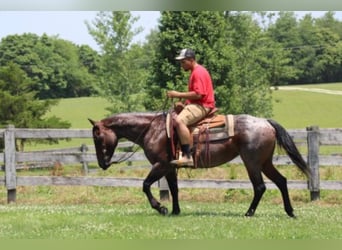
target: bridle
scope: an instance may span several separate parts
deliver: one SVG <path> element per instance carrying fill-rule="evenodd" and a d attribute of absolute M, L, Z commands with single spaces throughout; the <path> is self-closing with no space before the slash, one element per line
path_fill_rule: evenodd
<path fill-rule="evenodd" d="M 133 143 L 133 147 L 136 146 L 136 148 L 130 152 L 128 152 L 122 155 L 119 159 L 115 161 L 111 161 L 108 166 L 108 167 L 112 165 L 113 164 L 118 164 L 128 160 L 129 159 L 138 151 L 140 147 L 137 144 L 137 143 L 141 138 L 144 133 L 149 129 L 153 121 L 157 118 L 160 113 L 161 112 L 155 112 L 155 114 L 154 116 L 149 123 L 140 133 Z M 166 98 L 162 106 L 162 113 L 165 117 L 166 115 L 165 109 L 168 102 L 168 98 Z"/>

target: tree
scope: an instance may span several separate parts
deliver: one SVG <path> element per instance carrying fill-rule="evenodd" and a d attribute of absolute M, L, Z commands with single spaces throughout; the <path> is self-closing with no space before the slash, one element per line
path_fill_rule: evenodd
<path fill-rule="evenodd" d="M 132 46 L 132 40 L 135 35 L 140 32 L 140 29 L 132 31 L 132 25 L 136 22 L 138 18 L 132 16 L 130 12 L 124 11 L 114 11 L 112 12 L 99 12 L 92 23 L 86 23 L 88 30 L 100 47 L 102 56 L 101 55 L 100 78 L 101 94 L 111 102 L 112 106 L 109 108 L 111 112 L 136 111 L 144 108 L 141 104 L 144 97 L 143 92 L 144 84 L 140 81 L 144 80 L 144 72 L 140 71 L 141 59 L 138 57 L 142 55 L 141 49 L 138 45 Z"/>
<path fill-rule="evenodd" d="M 270 38 L 281 46 L 286 52 L 286 57 L 289 58 L 288 63 L 284 60 L 283 70 L 287 68 L 293 73 L 288 75 L 284 78 L 279 78 L 279 85 L 287 82 L 291 84 L 306 83 L 331 82 L 341 80 L 341 65 L 340 58 L 341 52 L 340 48 L 341 32 L 341 22 L 337 21 L 333 16 L 333 12 L 328 12 L 321 18 L 314 19 L 310 14 L 305 15 L 299 22 L 295 17 L 293 12 L 280 12 L 279 17 L 274 24 L 270 25 L 267 31 Z"/>
<path fill-rule="evenodd" d="M 95 75 L 89 70 L 94 70 L 96 59 L 94 52 L 93 54 L 95 62 L 90 65 L 94 68 L 90 69 L 80 61 L 80 51 L 78 47 L 71 42 L 54 37 L 50 37 L 44 34 L 40 37 L 34 34 L 27 33 L 22 35 L 11 35 L 2 39 L 0 45 L 0 64 L 5 65 L 10 62 L 13 62 L 20 66 L 20 67 L 32 81 L 32 86 L 35 91 L 38 98 L 42 99 L 68 97 L 87 96 L 96 93 L 96 89 L 97 81 Z"/>
<path fill-rule="evenodd" d="M 229 55 L 231 51 L 224 43 L 225 25 L 225 21 L 223 12 L 176 12 L 164 11 L 161 16 L 159 28 L 159 42 L 153 63 L 153 69 L 148 85 L 151 87 L 148 89 L 149 95 L 153 97 L 146 101 L 145 105 L 154 109 L 160 108 L 166 97 L 165 92 L 166 89 L 173 89 L 182 90 L 186 89 L 186 84 L 188 77 L 188 73 L 181 70 L 181 68 L 174 58 L 176 54 L 178 54 L 180 49 L 188 47 L 192 48 L 196 51 L 197 60 L 202 64 L 207 67 L 212 76 L 215 87 L 226 76 L 229 71 Z"/>
<path fill-rule="evenodd" d="M 170 89 L 185 90 L 189 73 L 183 71 L 174 58 L 181 48 L 190 47 L 196 51 L 198 62 L 204 65 L 211 73 L 215 89 L 217 105 L 222 112 L 260 114 L 269 116 L 271 112 L 271 103 L 268 80 L 266 71 L 262 66 L 260 57 L 265 56 L 258 46 L 262 40 L 261 30 L 252 19 L 251 15 L 235 12 L 222 12 L 202 11 L 198 12 L 192 11 L 173 12 L 165 11 L 161 16 L 159 27 L 160 31 L 158 48 L 154 59 L 152 75 L 147 84 L 151 87 L 147 90 L 150 97 L 144 105 L 157 109 L 166 97 L 165 90 Z"/>
<path fill-rule="evenodd" d="M 224 100 L 227 112 L 238 113 L 245 113 L 260 116 L 271 116 L 272 112 L 272 108 L 270 86 L 270 79 L 269 74 L 270 70 L 270 61 L 269 48 L 274 46 L 272 42 L 267 38 L 250 13 L 234 13 L 226 13 L 226 19 L 228 32 L 227 37 L 230 38 L 234 49 L 230 59 L 232 64 L 230 72 L 228 76 L 228 84 L 222 85 L 227 89 L 228 95 L 222 96 L 221 100 Z"/>
<path fill-rule="evenodd" d="M 26 76 L 26 74 L 17 64 L 9 63 L 8 65 L 0 67 L 0 97 L 1 101 L 0 110 L 0 126 L 4 127 L 9 124 L 12 124 L 19 128 L 43 128 L 52 127 L 57 128 L 62 127 L 66 128 L 71 126 L 69 123 L 54 116 L 46 119 L 45 115 L 52 105 L 54 105 L 58 102 L 55 100 L 46 100 L 42 101 L 35 98 L 36 93 L 32 90 L 33 86 L 32 80 Z M 23 150 L 24 142 L 26 140 L 21 140 L 21 150 Z"/>

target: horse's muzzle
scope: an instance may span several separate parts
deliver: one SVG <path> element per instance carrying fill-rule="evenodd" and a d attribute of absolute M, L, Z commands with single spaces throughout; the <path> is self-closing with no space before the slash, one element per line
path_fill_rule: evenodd
<path fill-rule="evenodd" d="M 99 167 L 103 169 L 103 170 L 107 170 L 110 166 L 111 164 L 109 162 L 101 161 L 103 162 L 98 162 Z"/>

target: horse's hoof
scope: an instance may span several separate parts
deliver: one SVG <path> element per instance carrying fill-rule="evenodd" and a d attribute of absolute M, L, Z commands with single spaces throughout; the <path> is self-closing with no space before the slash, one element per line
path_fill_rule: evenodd
<path fill-rule="evenodd" d="M 289 213 L 288 216 L 294 219 L 298 218 L 292 213 Z"/>
<path fill-rule="evenodd" d="M 160 211 L 159 212 L 160 214 L 165 216 L 166 215 L 168 214 L 168 209 L 166 207 L 162 206 L 161 208 L 160 206 Z"/>
<path fill-rule="evenodd" d="M 254 216 L 255 210 L 250 210 L 246 212 L 245 215 L 246 217 L 250 217 Z"/>
<path fill-rule="evenodd" d="M 287 210 L 285 209 L 286 212 L 288 216 L 292 218 L 296 218 L 296 217 L 293 212 L 293 209 L 289 209 Z"/>
<path fill-rule="evenodd" d="M 172 211 L 172 213 L 170 214 L 175 215 L 179 215 L 180 214 L 180 210 L 176 211 Z"/>

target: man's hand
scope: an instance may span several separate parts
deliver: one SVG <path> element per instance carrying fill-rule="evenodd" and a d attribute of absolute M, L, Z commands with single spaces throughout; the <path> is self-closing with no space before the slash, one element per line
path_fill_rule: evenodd
<path fill-rule="evenodd" d="M 174 109 L 178 115 L 181 111 L 182 111 L 185 106 L 186 105 L 181 102 L 176 102 L 174 105 Z"/>

